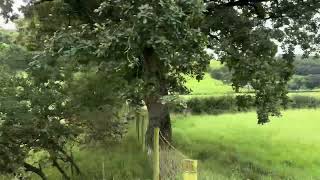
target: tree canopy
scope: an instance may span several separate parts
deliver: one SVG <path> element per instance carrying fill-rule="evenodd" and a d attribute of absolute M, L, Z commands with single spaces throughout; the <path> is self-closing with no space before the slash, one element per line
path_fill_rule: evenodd
<path fill-rule="evenodd" d="M 293 73 L 294 50 L 296 46 L 300 46 L 306 56 L 319 53 L 319 21 L 320 2 L 315 0 L 296 1 L 292 0 L 196 0 L 178 0 L 126 1 L 96 0 L 92 1 L 78 0 L 41 0 L 39 1 L 30 1 L 23 10 L 27 24 L 25 28 L 34 35 L 27 42 L 45 42 L 36 45 L 35 49 L 43 51 L 45 55 L 51 59 L 50 63 L 54 63 L 55 59 L 62 57 L 84 64 L 96 63 L 99 71 L 109 77 L 119 77 L 126 85 L 126 89 L 123 93 L 123 97 L 134 104 L 139 105 L 145 103 L 148 109 L 150 121 L 148 135 L 157 125 L 170 140 L 171 132 L 170 118 L 167 104 L 163 100 L 165 96 L 188 91 L 184 84 L 186 75 L 195 77 L 200 81 L 211 58 L 207 53 L 205 49 L 211 49 L 220 61 L 225 64 L 232 72 L 231 82 L 236 92 L 240 88 L 249 84 L 254 88 L 258 117 L 258 123 L 263 124 L 269 121 L 269 115 L 279 115 L 280 105 L 285 105 L 288 100 L 287 95 L 287 84 Z M 275 58 L 279 45 L 283 51 L 282 58 Z M 10 7 L 1 13 L 10 18 Z M 1 2 L 2 6 L 13 3 L 9 1 L 5 3 Z"/>

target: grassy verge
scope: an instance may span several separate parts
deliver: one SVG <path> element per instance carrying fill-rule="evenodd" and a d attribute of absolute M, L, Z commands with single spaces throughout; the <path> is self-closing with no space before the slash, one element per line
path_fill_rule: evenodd
<path fill-rule="evenodd" d="M 141 152 L 141 147 L 137 141 L 133 127 L 130 127 L 131 132 L 126 136 L 124 140 L 119 143 L 113 143 L 101 145 L 94 144 L 96 145 L 87 146 L 83 148 L 78 147 L 74 152 L 75 160 L 80 167 L 82 174 L 79 176 L 76 175 L 71 178 L 74 180 L 99 180 L 103 179 L 108 180 L 144 180 L 151 179 L 152 175 L 152 171 L 150 162 L 147 157 L 146 154 Z M 44 170 L 48 176 L 48 180 L 58 180 L 63 179 L 56 169 L 48 168 Z M 65 170 L 71 174 L 69 167 L 64 167 Z M 39 179 L 37 176 L 33 175 L 31 179 Z"/>
<path fill-rule="evenodd" d="M 312 179 L 320 179 L 320 127 L 318 118 L 320 114 L 319 110 L 290 110 L 283 113 L 285 114 L 280 118 L 272 118 L 272 122 L 264 126 L 256 125 L 256 113 L 242 113 L 234 115 L 207 116 L 203 115 L 186 117 L 180 116 L 174 117 L 174 139 L 180 149 L 183 149 L 187 154 L 196 159 L 200 160 L 200 180 L 229 179 Z"/>

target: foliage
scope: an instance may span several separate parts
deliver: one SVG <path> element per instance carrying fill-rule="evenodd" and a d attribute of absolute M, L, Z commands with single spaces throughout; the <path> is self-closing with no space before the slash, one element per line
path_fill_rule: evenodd
<path fill-rule="evenodd" d="M 232 75 L 230 74 L 232 74 L 228 69 L 226 66 L 224 66 L 218 69 L 210 69 L 209 72 L 212 78 L 223 81 L 223 83 L 230 84 L 231 82 Z"/>
<path fill-rule="evenodd" d="M 2 65 L 4 64 L 8 66 L 13 70 L 24 70 L 27 66 L 32 56 L 31 52 L 28 52 L 25 48 L 18 45 L 15 42 L 16 35 L 13 33 L 8 32 L 4 31 L 0 31 L 0 64 Z"/>
<path fill-rule="evenodd" d="M 7 67 L 5 63 L 0 65 L 2 78 L 0 83 L 1 91 L 0 113 L 1 111 L 0 136 L 0 145 L 1 149 L 0 158 L 0 173 L 13 173 L 20 176 L 27 176 L 26 172 L 30 171 L 39 175 L 42 179 L 46 179 L 43 169 L 48 166 L 54 166 L 65 178 L 69 178 L 62 167 L 66 163 L 70 163 L 77 173 L 81 173 L 79 168 L 69 153 L 68 148 L 80 140 L 91 141 L 94 137 L 96 141 L 102 140 L 115 141 L 121 139 L 126 132 L 126 118 L 127 116 L 121 108 L 125 103 L 119 94 L 117 88 L 124 86 L 118 80 L 117 85 L 108 83 L 109 79 L 103 78 L 102 74 L 96 72 L 97 67 L 93 65 L 82 68 L 78 65 L 76 70 L 69 70 L 75 67 L 74 63 L 66 63 L 64 58 L 56 59 L 52 58 L 48 59 L 42 59 L 43 55 L 39 54 L 33 60 L 27 71 L 15 71 L 15 69 Z M 92 113 L 94 108 L 96 113 L 100 111 L 106 112 L 103 119 L 85 117 L 82 112 Z M 9 62 L 12 60 L 11 55 L 4 58 Z M 97 82 L 101 83 L 98 87 Z"/>
<path fill-rule="evenodd" d="M 297 58 L 295 61 L 295 74 L 299 75 L 304 76 L 312 74 L 320 74 L 320 63 L 318 58 L 314 57 L 311 57 L 307 59 L 301 59 Z"/>
<path fill-rule="evenodd" d="M 293 90 L 310 89 L 315 89 L 320 87 L 320 74 L 310 74 L 312 75 L 302 76 L 294 76 L 290 82 L 289 83 L 289 88 Z"/>
<path fill-rule="evenodd" d="M 61 92 L 63 86 L 60 82 L 49 81 L 45 86 L 35 86 L 34 81 L 24 73 L 13 76 L 9 75 L 4 81 L 8 84 L 1 83 L 2 90 L 0 107 L 1 115 L 0 135 L 1 157 L 1 173 L 20 173 L 19 170 L 31 171 L 36 173 L 44 179 L 46 178 L 41 169 L 42 167 L 52 163 L 55 167 L 59 168 L 58 160 L 72 163 L 73 166 L 77 167 L 65 149 L 68 142 L 72 141 L 79 133 L 78 128 L 74 127 L 75 123 L 72 123 L 72 109 L 68 100 Z M 48 155 L 36 162 L 31 164 L 27 161 L 28 157 L 44 150 Z"/>
<path fill-rule="evenodd" d="M 15 19 L 17 16 L 13 11 L 13 5 L 14 1 L 12 0 L 1 0 L 0 3 L 0 14 L 6 21 Z"/>
<path fill-rule="evenodd" d="M 150 179 L 152 176 L 152 171 L 149 160 L 145 154 L 141 152 L 141 146 L 137 141 L 133 126 L 132 127 L 130 123 L 128 135 L 119 142 L 111 142 L 107 144 L 101 143 L 86 145 L 75 146 L 71 148 L 72 150 L 72 154 L 79 167 L 82 171 L 82 175 L 77 175 L 73 170 L 73 174 L 68 164 L 62 164 L 62 166 L 66 171 L 72 180 L 85 180 L 94 178 L 99 179 L 113 179 L 131 179 L 129 180 L 138 179 Z M 51 166 L 43 167 L 44 174 L 47 174 L 49 180 L 54 180 L 63 179 L 63 177 L 55 168 Z M 12 176 L 5 177 L 0 175 L 0 179 L 2 178 L 11 180 Z M 40 179 L 35 175 L 31 175 L 30 179 Z"/>

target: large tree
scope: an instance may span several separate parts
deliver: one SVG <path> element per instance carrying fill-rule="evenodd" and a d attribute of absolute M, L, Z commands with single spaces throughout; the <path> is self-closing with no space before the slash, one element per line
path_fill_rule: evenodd
<path fill-rule="evenodd" d="M 152 141 L 151 136 L 154 127 L 159 127 L 167 139 L 171 139 L 171 127 L 169 111 L 164 97 L 177 93 L 183 93 L 188 91 L 184 84 L 186 75 L 201 79 L 210 59 L 206 52 L 209 47 L 224 64 L 233 71 L 232 84 L 236 91 L 243 86 L 249 84 L 254 88 L 258 115 L 258 123 L 262 124 L 268 122 L 270 115 L 278 115 L 280 105 L 285 105 L 287 100 L 287 83 L 291 78 L 293 71 L 294 49 L 298 44 L 306 55 L 313 53 L 319 53 L 319 22 L 320 1 L 312 0 L 202 0 L 152 0 L 148 1 L 138 0 L 131 1 L 123 0 L 114 1 L 110 0 L 44 0 L 40 1 L 31 1 L 24 10 L 26 19 L 30 21 L 30 26 L 37 34 L 35 41 L 43 41 L 47 36 L 46 47 L 39 46 L 49 55 L 56 57 L 66 57 L 84 63 L 95 61 L 100 66 L 99 71 L 103 71 L 110 75 L 116 73 L 127 82 L 129 90 L 125 94 L 126 98 L 136 105 L 143 101 L 148 109 L 149 115 L 148 142 Z M 282 59 L 275 58 L 279 46 L 283 49 Z"/>

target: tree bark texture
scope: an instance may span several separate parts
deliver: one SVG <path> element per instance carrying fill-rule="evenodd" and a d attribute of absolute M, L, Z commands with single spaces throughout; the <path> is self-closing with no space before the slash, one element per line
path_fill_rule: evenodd
<path fill-rule="evenodd" d="M 143 65 L 144 79 L 146 83 L 146 87 L 147 92 L 144 98 L 147 108 L 148 112 L 149 122 L 147 131 L 146 136 L 146 142 L 147 146 L 151 147 L 153 143 L 153 136 L 154 128 L 159 127 L 160 129 L 160 137 L 163 136 L 166 140 L 171 141 L 172 132 L 171 125 L 170 115 L 168 105 L 161 102 L 161 98 L 168 95 L 168 85 L 166 80 L 164 76 L 165 72 L 164 64 L 160 60 L 155 52 L 153 48 L 145 48 L 143 55 L 144 63 Z"/>

